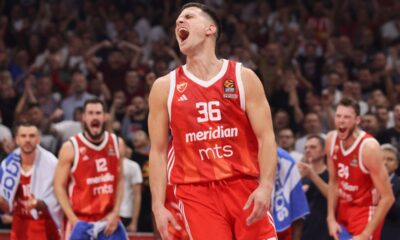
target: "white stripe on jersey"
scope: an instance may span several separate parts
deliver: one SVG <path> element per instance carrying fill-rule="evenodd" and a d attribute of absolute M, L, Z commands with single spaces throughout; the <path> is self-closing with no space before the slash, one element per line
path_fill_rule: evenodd
<path fill-rule="evenodd" d="M 168 98 L 167 102 L 168 108 L 169 120 L 171 120 L 171 114 L 172 102 L 174 94 L 176 83 L 176 70 L 174 70 L 170 72 L 170 85 Z"/>

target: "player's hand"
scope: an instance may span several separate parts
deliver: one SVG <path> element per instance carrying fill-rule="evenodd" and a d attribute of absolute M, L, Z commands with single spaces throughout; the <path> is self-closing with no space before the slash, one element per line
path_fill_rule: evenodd
<path fill-rule="evenodd" d="M 177 231 L 181 231 L 181 227 L 173 216 L 170 211 L 163 206 L 162 206 L 153 211 L 157 228 L 163 240 L 169 240 L 170 238 L 168 231 L 168 225 L 171 224 Z"/>
<path fill-rule="evenodd" d="M 1 218 L 2 223 L 7 224 L 11 224 L 13 219 L 13 216 L 9 214 L 3 214 L 2 213 Z"/>
<path fill-rule="evenodd" d="M 329 234 L 334 240 L 339 240 L 338 233 L 342 232 L 341 231 L 341 227 L 340 226 L 335 219 L 330 219 L 328 218 L 327 222 L 328 226 Z"/>
<path fill-rule="evenodd" d="M 33 209 L 36 209 L 38 205 L 38 201 L 33 194 L 30 194 L 28 200 L 27 199 L 27 204 L 26 206 L 28 210 L 29 211 Z"/>
<path fill-rule="evenodd" d="M 107 224 L 104 230 L 104 234 L 107 236 L 109 236 L 115 231 L 118 226 L 118 224 L 120 219 L 119 214 L 113 211 L 112 210 L 105 218 L 105 219 L 107 222 Z"/>
<path fill-rule="evenodd" d="M 266 187 L 262 186 L 258 186 L 249 197 L 243 209 L 246 210 L 253 204 L 253 209 L 246 221 L 247 225 L 250 225 L 264 217 L 267 213 L 270 207 L 271 195 L 271 190 Z"/>

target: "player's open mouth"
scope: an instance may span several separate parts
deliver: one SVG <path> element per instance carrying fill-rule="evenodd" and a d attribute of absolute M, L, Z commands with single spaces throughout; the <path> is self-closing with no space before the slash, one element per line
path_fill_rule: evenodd
<path fill-rule="evenodd" d="M 181 41 L 183 42 L 187 39 L 189 35 L 189 31 L 185 28 L 181 28 L 179 29 L 178 30 L 178 35 Z"/>
<path fill-rule="evenodd" d="M 90 126 L 94 128 L 99 128 L 100 126 L 100 122 L 96 120 L 94 121 L 92 121 Z"/>
<path fill-rule="evenodd" d="M 344 133 L 346 130 L 346 128 L 340 128 L 339 126 L 338 130 L 340 133 Z"/>

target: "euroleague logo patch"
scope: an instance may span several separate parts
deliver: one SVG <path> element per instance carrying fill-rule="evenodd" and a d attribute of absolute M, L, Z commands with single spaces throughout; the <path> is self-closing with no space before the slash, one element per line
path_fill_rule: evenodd
<path fill-rule="evenodd" d="M 235 82 L 233 80 L 229 79 L 228 79 L 223 82 L 224 87 L 224 98 L 236 98 L 238 97 L 236 93 L 235 95 Z"/>
<path fill-rule="evenodd" d="M 229 80 L 225 80 L 224 83 L 224 92 L 227 93 L 231 93 L 235 92 L 235 84 L 233 80 L 227 79 Z"/>

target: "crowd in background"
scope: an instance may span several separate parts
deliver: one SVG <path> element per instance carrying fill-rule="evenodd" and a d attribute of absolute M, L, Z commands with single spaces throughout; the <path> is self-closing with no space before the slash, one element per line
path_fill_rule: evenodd
<path fill-rule="evenodd" d="M 0 154 L 1 159 L 16 146 L 12 139 L 12 129 L 16 122 L 27 120 L 38 126 L 42 134 L 41 145 L 56 154 L 61 144 L 74 134 L 81 131 L 80 119 L 84 100 L 96 97 L 103 99 L 108 107 L 108 129 L 119 134 L 133 150 L 129 157 L 141 166 L 143 177 L 143 198 L 138 231 L 151 231 L 151 212 L 148 187 L 148 160 L 149 144 L 147 123 L 148 105 L 148 93 L 154 81 L 185 61 L 180 53 L 174 35 L 175 20 L 181 5 L 187 2 L 178 0 L 89 0 L 85 1 L 73 0 L 46 1 L 42 0 L 5 0 L 0 2 Z M 299 162 L 303 157 L 306 134 L 318 134 L 322 136 L 334 127 L 333 119 L 335 106 L 342 97 L 353 97 L 360 103 L 362 116 L 361 127 L 376 137 L 380 143 L 390 143 L 400 150 L 400 0 L 292 0 L 244 1 L 207 0 L 203 1 L 216 10 L 222 21 L 222 35 L 218 43 L 217 52 L 218 57 L 239 61 L 256 72 L 262 82 L 272 110 L 274 127 L 278 145 L 290 152 Z"/>

